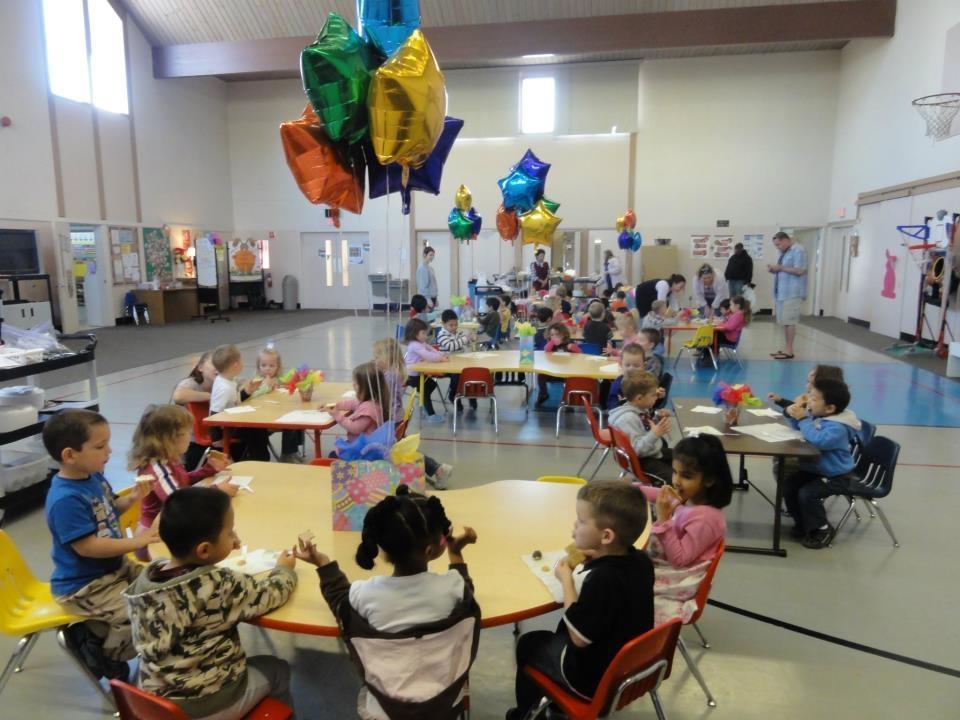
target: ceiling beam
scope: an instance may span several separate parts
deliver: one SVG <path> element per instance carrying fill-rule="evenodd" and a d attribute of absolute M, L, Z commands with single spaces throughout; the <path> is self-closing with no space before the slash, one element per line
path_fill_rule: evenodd
<path fill-rule="evenodd" d="M 472 64 L 514 60 L 524 55 L 551 53 L 563 57 L 615 52 L 624 53 L 666 49 L 822 41 L 842 41 L 858 38 L 894 36 L 896 0 L 854 0 L 846 2 L 822 2 L 689 11 L 680 11 L 460 26 L 444 26 L 423 29 L 443 67 L 468 67 Z M 273 77 L 297 74 L 301 49 L 313 39 L 309 37 L 288 37 L 246 41 L 177 45 L 153 48 L 154 76 L 160 78 L 215 76 Z"/>

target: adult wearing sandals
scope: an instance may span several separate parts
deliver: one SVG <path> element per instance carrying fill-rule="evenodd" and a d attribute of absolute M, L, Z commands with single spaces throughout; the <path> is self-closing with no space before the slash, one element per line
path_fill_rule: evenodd
<path fill-rule="evenodd" d="M 804 247 L 797 243 L 786 233 L 781 231 L 773 235 L 773 242 L 780 253 L 777 263 L 767 265 L 768 271 L 774 275 L 774 293 L 776 322 L 784 328 L 785 343 L 783 349 L 771 354 L 777 360 L 792 359 L 794 355 L 794 343 L 796 326 L 799 322 L 801 305 L 806 298 L 807 286 L 807 262 Z"/>

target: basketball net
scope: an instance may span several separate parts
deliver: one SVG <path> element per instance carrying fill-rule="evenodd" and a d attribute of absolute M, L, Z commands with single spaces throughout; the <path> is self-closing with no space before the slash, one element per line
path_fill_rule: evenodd
<path fill-rule="evenodd" d="M 926 136 L 931 137 L 936 142 L 949 137 L 952 124 L 954 119 L 960 110 L 960 93 L 943 93 L 914 99 L 912 103 L 926 123 Z"/>

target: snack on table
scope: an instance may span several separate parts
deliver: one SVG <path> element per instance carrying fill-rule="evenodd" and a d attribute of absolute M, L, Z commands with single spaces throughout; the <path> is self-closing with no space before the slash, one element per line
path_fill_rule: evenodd
<path fill-rule="evenodd" d="M 575 544 L 573 542 L 564 549 L 567 554 L 567 562 L 570 568 L 572 569 L 583 563 L 588 559 L 586 557 L 582 552 L 576 548 Z"/>
<path fill-rule="evenodd" d="M 208 459 L 212 459 L 217 460 L 224 461 L 227 459 L 224 453 L 217 450 L 211 449 L 208 454 Z"/>
<path fill-rule="evenodd" d="M 309 529 L 299 534 L 298 539 L 302 545 L 307 546 L 311 544 L 315 537 L 315 534 Z"/>

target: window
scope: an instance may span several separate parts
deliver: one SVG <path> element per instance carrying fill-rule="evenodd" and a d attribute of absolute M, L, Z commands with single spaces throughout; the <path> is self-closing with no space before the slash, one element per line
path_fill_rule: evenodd
<path fill-rule="evenodd" d="M 53 94 L 79 102 L 92 103 L 97 107 L 106 111 L 125 114 L 129 111 L 128 104 L 123 22 L 108 0 L 86 0 L 88 17 L 84 18 L 84 0 L 43 0 L 44 21 L 50 89 Z M 89 24 L 90 47 L 87 43 L 87 24 Z"/>
<path fill-rule="evenodd" d="M 525 134 L 536 133 L 552 133 L 555 128 L 555 79 L 551 77 L 530 77 L 521 79 L 521 132 Z"/>

